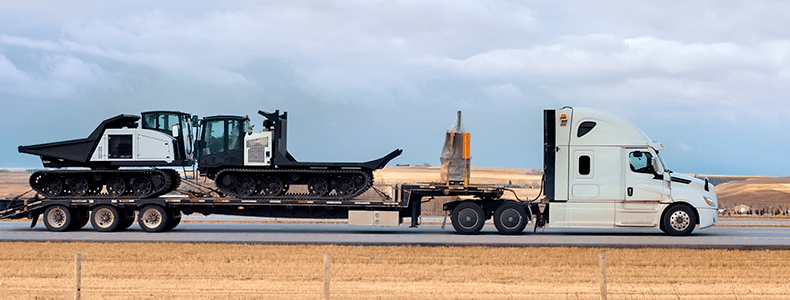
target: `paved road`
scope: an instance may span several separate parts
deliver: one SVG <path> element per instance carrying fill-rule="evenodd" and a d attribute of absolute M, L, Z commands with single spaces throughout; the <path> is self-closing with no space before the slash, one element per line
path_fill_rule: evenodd
<path fill-rule="evenodd" d="M 534 234 L 531 227 L 521 236 L 504 236 L 497 234 L 493 225 L 487 225 L 479 235 L 469 236 L 455 234 L 450 224 L 443 230 L 440 225 L 422 225 L 418 228 L 410 228 L 405 225 L 397 227 L 364 227 L 341 224 L 306 224 L 219 223 L 181 223 L 174 231 L 159 233 L 145 233 L 135 224 L 125 232 L 104 233 L 94 232 L 89 224 L 79 231 L 57 233 L 47 231 L 42 223 L 31 229 L 28 222 L 0 222 L 0 241 L 80 241 L 103 242 L 185 242 L 275 244 L 330 244 L 353 245 L 419 245 L 436 246 L 455 245 L 516 246 L 520 247 L 551 246 L 638 248 L 645 247 L 751 249 L 790 249 L 790 227 L 729 227 L 719 226 L 695 231 L 690 237 L 670 237 L 655 229 L 616 229 L 598 230 L 540 229 Z"/>

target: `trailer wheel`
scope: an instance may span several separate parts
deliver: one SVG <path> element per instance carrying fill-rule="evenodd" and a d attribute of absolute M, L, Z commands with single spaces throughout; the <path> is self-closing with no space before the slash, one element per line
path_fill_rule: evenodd
<path fill-rule="evenodd" d="M 159 232 L 164 230 L 167 225 L 169 217 L 164 208 L 157 205 L 149 205 L 142 208 L 139 213 L 138 218 L 138 223 L 143 230 L 147 232 Z"/>
<path fill-rule="evenodd" d="M 116 230 L 119 226 L 121 220 L 121 216 L 116 208 L 110 205 L 101 205 L 96 207 L 92 210 L 90 218 L 91 224 L 96 231 L 103 232 L 111 232 Z"/>
<path fill-rule="evenodd" d="M 674 205 L 667 209 L 662 219 L 662 224 L 667 233 L 674 236 L 683 236 L 690 235 L 696 225 L 696 218 L 692 209 L 684 205 Z"/>
<path fill-rule="evenodd" d="M 454 208 L 451 217 L 452 224 L 457 233 L 470 235 L 479 233 L 483 227 L 486 219 L 483 209 L 476 203 L 467 201 L 461 203 Z"/>
<path fill-rule="evenodd" d="M 517 203 L 511 202 L 506 202 L 498 206 L 494 214 L 494 223 L 500 234 L 511 235 L 522 233 L 526 226 L 529 218 L 523 206 Z"/>
<path fill-rule="evenodd" d="M 44 223 L 48 230 L 55 232 L 62 232 L 68 230 L 72 222 L 72 213 L 67 207 L 60 205 L 49 206 L 45 211 L 44 216 Z"/>

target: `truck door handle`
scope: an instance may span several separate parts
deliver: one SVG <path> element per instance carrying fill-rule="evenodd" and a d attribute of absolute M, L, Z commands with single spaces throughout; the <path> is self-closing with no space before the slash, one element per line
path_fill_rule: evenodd
<path fill-rule="evenodd" d="M 633 189 L 632 187 L 628 187 L 627 189 L 627 193 L 629 197 L 633 196 Z"/>

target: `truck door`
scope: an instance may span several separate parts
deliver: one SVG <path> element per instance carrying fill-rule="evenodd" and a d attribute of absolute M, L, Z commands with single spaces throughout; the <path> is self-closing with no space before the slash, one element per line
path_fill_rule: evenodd
<path fill-rule="evenodd" d="M 623 157 L 626 161 L 624 173 L 625 181 L 623 196 L 623 201 L 616 206 L 615 225 L 620 226 L 656 226 L 660 215 L 661 201 L 668 199 L 669 190 L 665 186 L 662 177 L 657 175 L 652 165 L 651 161 L 654 155 L 649 149 L 624 149 Z"/>

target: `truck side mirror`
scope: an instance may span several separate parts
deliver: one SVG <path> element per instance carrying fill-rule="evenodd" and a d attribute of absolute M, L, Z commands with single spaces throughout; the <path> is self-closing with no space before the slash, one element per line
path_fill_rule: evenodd
<path fill-rule="evenodd" d="M 659 168 L 658 158 L 656 157 L 652 157 L 651 160 L 651 165 L 654 171 L 657 175 L 662 175 L 665 173 L 664 170 Z"/>
<path fill-rule="evenodd" d="M 199 127 L 199 117 L 197 115 L 193 115 L 191 119 L 192 128 L 193 127 Z"/>
<path fill-rule="evenodd" d="M 178 125 L 173 125 L 171 129 L 172 136 L 174 137 L 178 137 L 179 135 Z"/>

